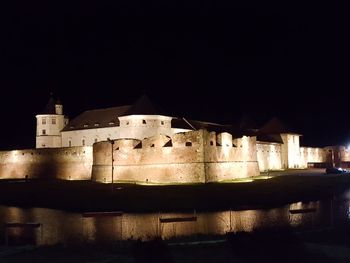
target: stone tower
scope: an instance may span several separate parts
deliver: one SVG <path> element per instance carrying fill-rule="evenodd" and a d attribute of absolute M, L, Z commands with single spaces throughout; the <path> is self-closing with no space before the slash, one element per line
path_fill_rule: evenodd
<path fill-rule="evenodd" d="M 59 100 L 54 98 L 51 93 L 50 98 L 44 110 L 40 114 L 36 115 L 37 122 L 36 137 L 36 148 L 55 148 L 62 147 L 62 143 L 61 130 L 68 124 L 68 120 L 63 114 L 63 106 Z"/>
<path fill-rule="evenodd" d="M 120 124 L 120 138 L 130 138 L 137 139 L 141 140 L 158 134 L 168 135 L 168 136 L 172 135 L 171 123 L 172 117 L 167 116 L 167 114 L 161 109 L 150 101 L 146 95 L 143 95 L 131 106 L 129 110 L 124 113 L 123 115 L 118 117 Z"/>

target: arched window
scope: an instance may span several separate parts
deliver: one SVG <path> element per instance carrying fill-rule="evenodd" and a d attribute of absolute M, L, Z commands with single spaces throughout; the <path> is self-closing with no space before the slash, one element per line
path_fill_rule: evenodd
<path fill-rule="evenodd" d="M 82 139 L 82 146 L 85 146 L 85 139 Z"/>
<path fill-rule="evenodd" d="M 72 143 L 70 139 L 69 141 L 69 147 L 73 146 L 72 145 Z"/>

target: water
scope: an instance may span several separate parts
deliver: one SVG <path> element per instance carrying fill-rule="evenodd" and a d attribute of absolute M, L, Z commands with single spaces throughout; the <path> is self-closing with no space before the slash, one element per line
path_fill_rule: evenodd
<path fill-rule="evenodd" d="M 349 220 L 350 210 L 350 201 L 338 200 L 327 200 L 304 203 L 300 202 L 270 209 L 263 209 L 236 211 L 199 212 L 194 211 L 190 213 L 152 213 L 140 214 L 136 213 L 92 214 L 76 213 L 44 208 L 24 208 L 5 206 L 0 206 L 0 243 L 15 244 L 31 243 L 38 245 L 71 244 L 78 244 L 86 242 L 99 243 L 123 240 L 149 240 L 158 237 L 165 239 L 190 236 L 194 237 L 202 235 L 223 235 L 229 232 L 250 232 L 258 230 L 275 230 L 280 228 L 291 227 L 297 231 L 316 229 L 321 229 L 345 223 Z M 11 223 L 23 223 L 23 225 L 8 225 Z M 35 225 L 30 223 L 40 223 Z"/>

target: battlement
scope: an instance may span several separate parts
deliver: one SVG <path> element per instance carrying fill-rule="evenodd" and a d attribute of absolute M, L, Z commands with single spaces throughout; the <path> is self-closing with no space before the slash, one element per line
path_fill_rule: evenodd
<path fill-rule="evenodd" d="M 203 182 L 221 180 L 227 180 L 242 177 L 253 176 L 258 175 L 257 161 L 255 152 L 255 137 L 245 137 L 235 139 L 235 145 L 232 140 L 232 135 L 228 133 L 222 133 L 218 134 L 202 130 L 174 134 L 173 136 L 158 135 L 143 140 L 125 139 L 116 139 L 113 144 L 107 141 L 94 144 L 93 149 L 93 172 L 92 176 L 93 180 L 107 182 L 111 179 L 112 159 L 112 148 L 113 150 L 113 164 L 115 175 L 115 180 L 130 181 L 152 182 L 157 183 L 161 182 L 165 183 L 178 182 Z M 252 168 L 245 167 L 250 165 Z"/>

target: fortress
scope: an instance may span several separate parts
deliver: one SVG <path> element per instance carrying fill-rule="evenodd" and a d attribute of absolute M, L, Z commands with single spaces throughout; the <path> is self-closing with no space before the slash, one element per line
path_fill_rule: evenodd
<path fill-rule="evenodd" d="M 279 120 L 273 119 L 259 129 L 241 130 L 231 125 L 227 125 L 189 120 L 170 116 L 154 106 L 146 96 L 142 96 L 133 105 L 86 111 L 70 121 L 63 113 L 63 107 L 60 102 L 51 98 L 43 112 L 37 115 L 36 149 L 4 151 L 0 151 L 0 178 L 14 179 L 25 178 L 48 178 L 70 180 L 90 180 L 106 183 L 115 182 L 161 184 L 198 183 L 225 181 L 241 178 L 249 178 L 260 175 L 260 172 L 290 169 L 302 169 L 310 167 L 343 166 L 348 167 L 350 163 L 350 151 L 342 146 L 333 146 L 322 148 L 301 147 L 299 139 L 301 135 L 285 128 Z"/>

